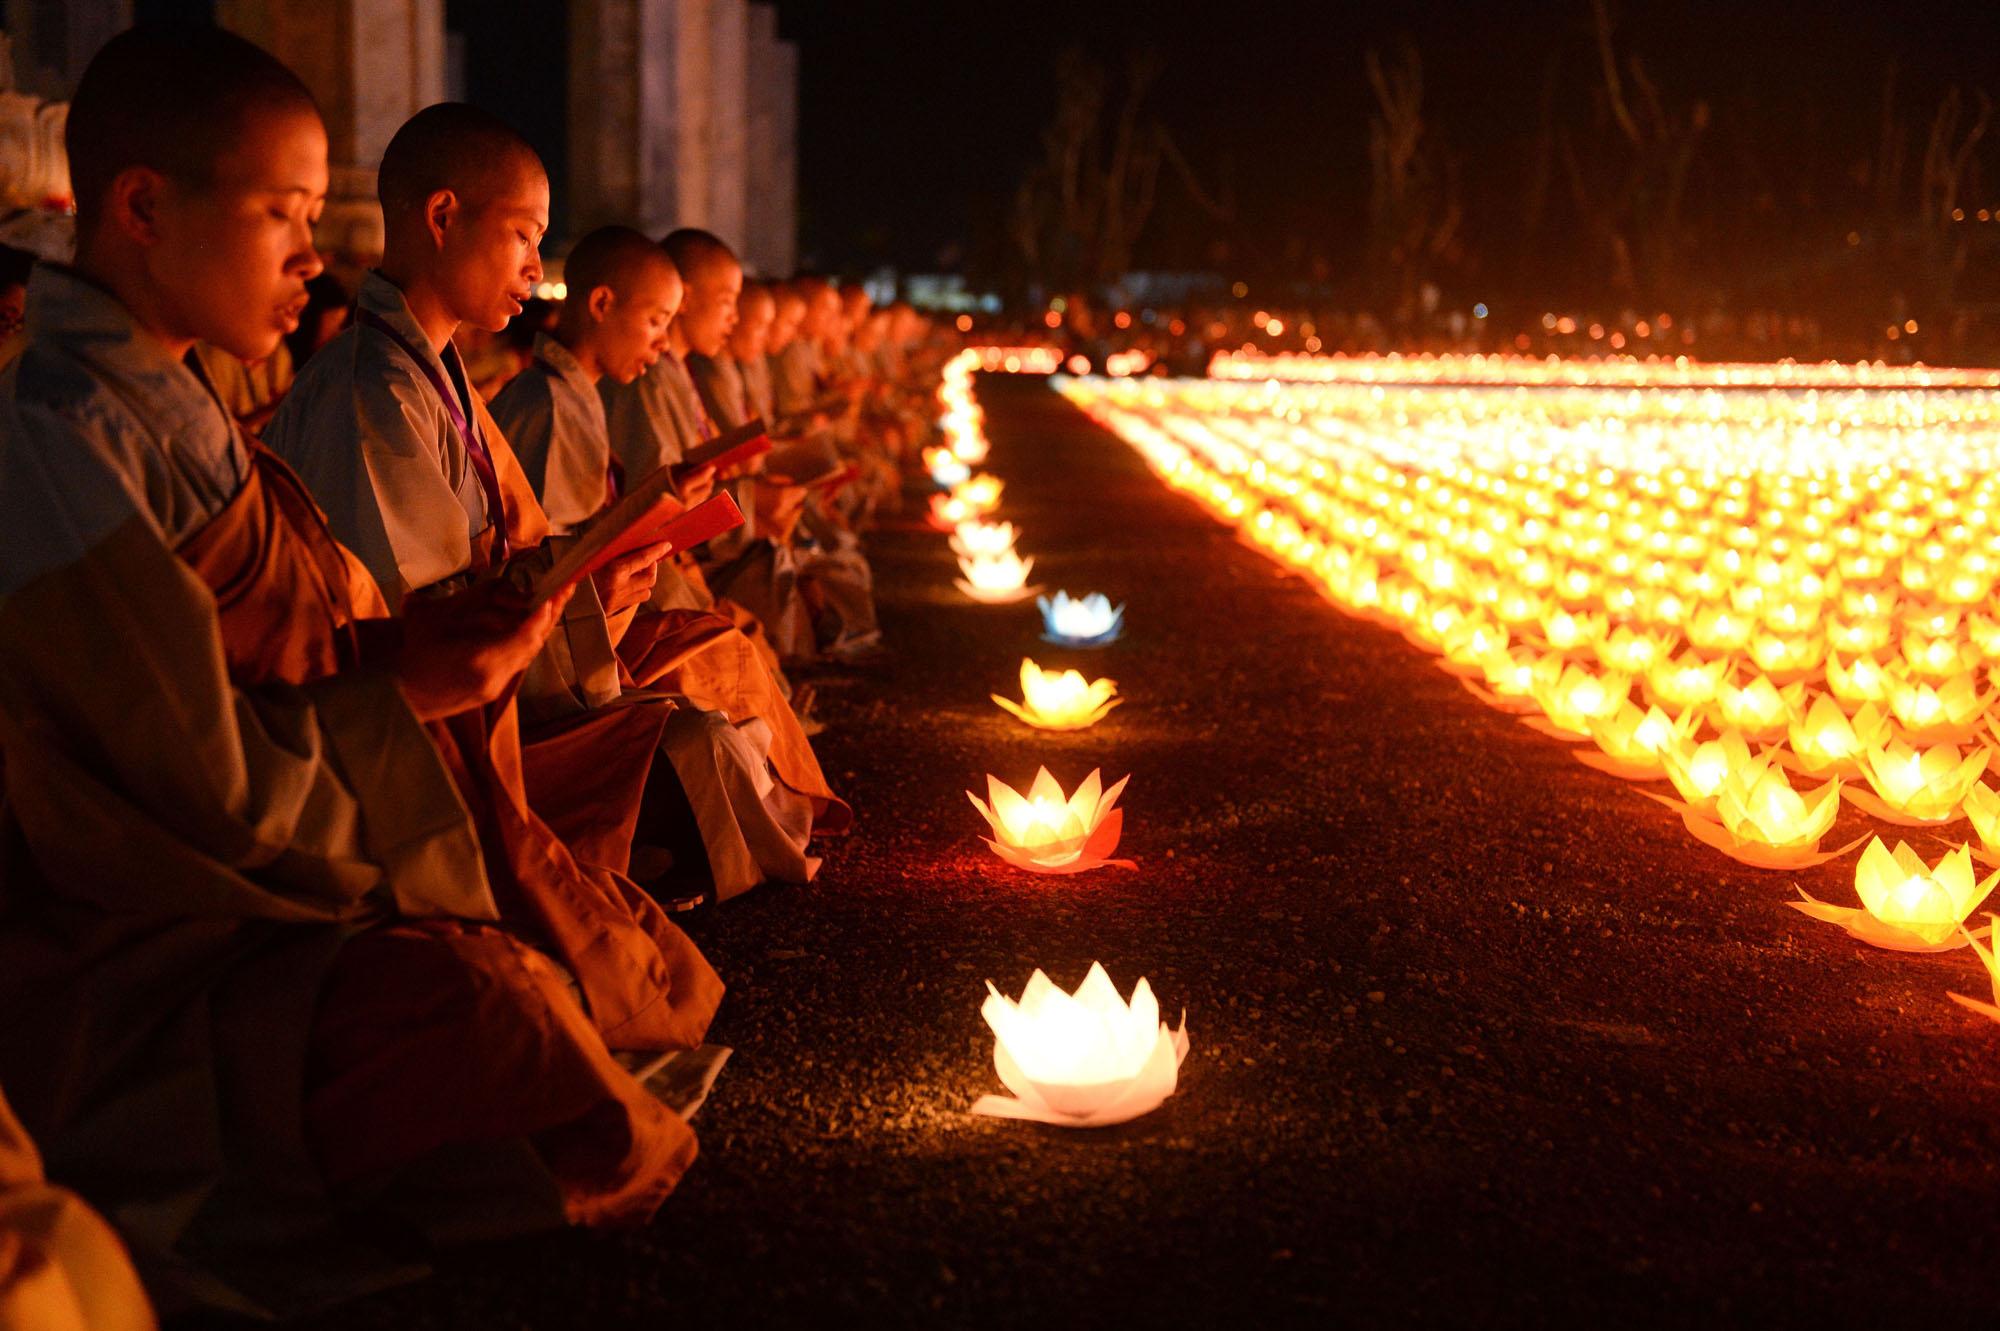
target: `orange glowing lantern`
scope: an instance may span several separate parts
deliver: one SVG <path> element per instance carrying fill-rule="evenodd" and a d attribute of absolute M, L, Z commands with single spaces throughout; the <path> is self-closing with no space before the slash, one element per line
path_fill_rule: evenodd
<path fill-rule="evenodd" d="M 1123 811 L 1114 806 L 1130 777 L 1104 789 L 1099 771 L 1093 770 L 1072 795 L 1065 798 L 1060 786 L 1046 768 L 1040 768 L 1027 796 L 988 775 L 990 804 L 967 792 L 994 833 L 985 843 L 1004 861 L 1035 873 L 1075 874 L 1107 864 L 1135 869 L 1133 861 L 1108 859 L 1122 836 Z"/>
<path fill-rule="evenodd" d="M 1988 976 L 1993 998 L 1992 1002 L 1970 998 L 1955 992 L 1949 992 L 1948 996 L 1965 1007 L 2000 1023 L 2000 958 L 1996 958 L 1992 943 L 1994 930 L 2000 927 L 2000 917 L 1989 915 L 1989 925 L 1986 931 L 1988 943 L 1983 946 L 1972 932 L 1961 927 L 1965 939 L 1972 948 Z"/>
<path fill-rule="evenodd" d="M 1728 660 L 1705 661 L 1691 651 L 1671 660 L 1663 660 L 1648 671 L 1645 678 L 1645 691 L 1649 700 L 1667 710 L 1678 713 L 1711 702 L 1720 688 L 1729 668 Z"/>
<path fill-rule="evenodd" d="M 1979 693 L 1975 675 L 1961 673 L 1950 676 L 1940 687 L 1921 679 L 1891 675 L 1888 704 L 1906 737 L 1914 743 L 1964 742 L 1970 739 L 1994 695 Z"/>
<path fill-rule="evenodd" d="M 1610 715 L 1587 718 L 1588 730 L 1599 751 L 1579 749 L 1572 752 L 1585 765 L 1627 780 L 1650 780 L 1665 777 L 1664 755 L 1688 739 L 1695 723 L 1694 713 L 1686 713 L 1676 721 L 1654 706 L 1642 711 L 1630 701 L 1622 701 Z"/>
<path fill-rule="evenodd" d="M 1020 673 L 1024 701 L 1020 704 L 996 694 L 991 696 L 994 702 L 1027 724 L 1046 730 L 1065 731 L 1084 729 L 1102 719 L 1118 702 L 1115 683 L 1109 679 L 1087 681 L 1079 671 L 1046 672 L 1030 659 L 1023 659 Z"/>
<path fill-rule="evenodd" d="M 1906 844 L 1898 842 L 1892 854 L 1878 838 L 1871 838 L 1856 867 L 1855 885 L 1862 907 L 1841 907 L 1818 901 L 1801 891 L 1804 900 L 1788 903 L 1809 916 L 1842 926 L 1852 937 L 1877 947 L 1912 952 L 1943 952 L 1965 945 L 1968 937 L 1961 924 L 2000 882 L 2000 871 L 1976 882 L 1968 849 L 1963 845 L 1945 856 L 1932 868 Z"/>
<path fill-rule="evenodd" d="M 978 520 L 960 523 L 954 530 L 949 544 L 953 553 L 962 558 L 974 559 L 997 556 L 1013 549 L 1017 534 L 1012 522 L 990 523 Z"/>
<path fill-rule="evenodd" d="M 954 580 L 954 585 L 968 597 L 986 604 L 1007 604 L 1033 597 L 1040 589 L 1027 583 L 1034 561 L 1032 557 L 1024 560 L 1013 550 L 1001 554 L 970 559 L 961 557 L 958 562 L 964 577 Z"/>
<path fill-rule="evenodd" d="M 1829 852 L 1819 852 L 1819 842 L 1838 814 L 1840 781 L 1837 777 L 1806 795 L 1792 789 L 1781 767 L 1765 756 L 1727 774 L 1716 793 L 1714 819 L 1692 809 L 1683 812 L 1683 823 L 1694 836 L 1740 862 L 1764 869 L 1798 869 L 1821 863 L 1853 849 L 1851 844 Z"/>
<path fill-rule="evenodd" d="M 1533 691 L 1534 698 L 1546 715 L 1546 723 L 1535 727 L 1563 738 L 1589 738 L 1591 719 L 1611 715 L 1628 696 L 1630 683 L 1626 676 L 1609 674 L 1600 677 L 1574 665 L 1565 665 L 1557 676 L 1537 678 Z"/>
<path fill-rule="evenodd" d="M 1847 788 L 1848 799 L 1864 811 L 1892 823 L 1909 826 L 1946 824 L 1959 818 L 1961 803 L 1986 768 L 1992 751 L 1982 746 L 1963 756 L 1955 745 L 1943 743 L 1918 751 L 1898 738 L 1885 745 L 1869 745 L 1855 758 L 1870 789 L 1851 784 Z"/>
<path fill-rule="evenodd" d="M 1802 705 L 1804 694 L 1803 684 L 1792 685 L 1781 691 L 1760 673 L 1753 676 L 1742 686 L 1727 681 L 1718 689 L 1713 705 L 1719 728 L 1734 728 L 1751 740 L 1773 740 L 1781 737 Z"/>
<path fill-rule="evenodd" d="M 953 487 L 950 493 L 951 498 L 964 504 L 973 515 L 982 517 L 997 509 L 1004 484 L 999 478 L 990 474 L 982 474 L 973 477 Z"/>
<path fill-rule="evenodd" d="M 1145 978 L 1138 979 L 1129 1002 L 1121 997 L 1101 965 L 1094 963 L 1074 994 L 1061 991 L 1037 968 L 1018 1001 L 1005 998 L 990 981 L 982 1015 L 995 1035 L 994 1063 L 1000 1079 L 1015 1098 L 987 1095 L 973 1105 L 974 1114 L 1031 1120 L 1072 1127 L 1098 1127 L 1127 1121 L 1153 1110 L 1175 1091 L 1179 1067 L 1189 1048 L 1184 1024 L 1174 1031 L 1162 1021 L 1157 1000 Z"/>
<path fill-rule="evenodd" d="M 1686 807 L 1705 812 L 1713 811 L 1719 794 L 1732 772 L 1748 770 L 1755 761 L 1744 738 L 1738 732 L 1726 731 L 1714 739 L 1697 745 L 1685 743 L 1662 751 L 1662 764 L 1670 780 L 1686 802 Z"/>
<path fill-rule="evenodd" d="M 1798 769 L 1809 775 L 1860 776 L 1857 757 L 1866 746 L 1886 743 L 1889 737 L 1889 722 L 1870 704 L 1863 704 L 1851 720 L 1833 700 L 1823 695 L 1816 697 L 1805 717 L 1794 719 L 1790 726 L 1790 752 Z"/>
<path fill-rule="evenodd" d="M 1889 677 L 1882 667 L 1868 657 L 1856 657 L 1850 666 L 1844 666 L 1837 655 L 1829 654 L 1825 671 L 1828 690 L 1837 700 L 1857 707 L 1864 702 L 1886 703 L 1890 684 Z"/>

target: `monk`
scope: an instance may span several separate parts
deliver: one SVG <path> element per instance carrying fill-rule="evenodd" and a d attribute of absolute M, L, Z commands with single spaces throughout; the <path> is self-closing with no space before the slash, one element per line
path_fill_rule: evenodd
<path fill-rule="evenodd" d="M 854 662 L 879 654 L 880 632 L 875 611 L 872 571 L 854 534 L 813 488 L 784 484 L 777 468 L 766 468 L 755 477 L 763 544 L 736 551 L 730 566 L 711 572 L 710 586 L 752 610 L 772 629 L 773 640 L 787 661 L 823 656 Z M 717 356 L 691 355 L 689 366 L 710 416 L 726 430 L 753 418 L 776 419 L 769 372 L 769 338 L 776 321 L 777 303 L 768 286 L 746 286 L 737 324 Z"/>
<path fill-rule="evenodd" d="M 582 237 L 567 258 L 564 277 L 569 289 L 554 332 L 537 338 L 533 362 L 494 401 L 491 413 L 550 515 L 551 526 L 585 526 L 616 492 L 598 382 L 630 383 L 657 361 L 667 344 L 666 331 L 681 301 L 682 279 L 666 252 L 635 230 L 608 226 Z M 814 815 L 810 800 L 782 781 L 754 783 L 706 798 L 690 798 L 719 895 L 732 896 L 765 876 L 806 882 L 812 866 L 799 858 Z M 681 694 L 687 712 L 700 711 L 718 737 L 703 736 L 689 759 L 678 744 L 666 750 L 688 792 L 702 792 L 716 783 L 715 744 L 758 756 L 769 751 L 772 737 L 766 724 L 748 716 L 734 729 L 721 712 L 698 708 Z M 706 612 L 655 612 L 641 632 L 653 631 L 658 621 L 680 622 L 684 639 L 698 645 L 692 656 L 712 655 L 714 639 L 735 634 L 731 622 Z M 730 771 L 762 772 L 768 764 L 761 756 Z"/>
<path fill-rule="evenodd" d="M 500 119 L 466 105 L 441 104 L 419 112 L 392 137 L 378 175 L 388 237 L 382 264 L 359 287 L 357 322 L 310 360 L 265 433 L 269 446 L 296 466 L 334 530 L 397 595 L 428 594 L 466 582 L 530 578 L 553 558 L 548 520 L 507 439 L 467 380 L 451 337 L 463 322 L 497 331 L 519 312 L 542 273 L 537 246 L 548 218 L 548 179 L 531 147 Z M 653 547 L 580 588 L 557 636 L 521 686 L 531 728 L 525 773 L 531 804 L 585 860 L 634 873 L 673 905 L 733 894 L 767 879 L 809 882 L 819 863 L 804 850 L 821 810 L 846 810 L 830 794 L 794 719 L 780 696 L 747 696 L 741 683 L 757 665 L 753 649 L 714 616 L 634 619 L 651 595 L 662 550 Z M 695 705 L 678 708 L 666 694 L 636 693 L 677 669 L 719 677 L 728 687 L 704 693 L 683 685 L 672 690 Z M 629 647 L 649 671 L 630 670 L 621 655 Z M 774 792 L 767 765 L 796 800 Z"/>
<path fill-rule="evenodd" d="M 75 265 L 37 268 L 28 299 L 29 342 L 0 389 L 0 1013 L 0 1079 L 53 1177 L 76 1188 L 120 1230 L 157 1300 L 280 1312 L 411 1274 L 338 1219 L 353 1204 L 426 1235 L 646 1219 L 694 1158 L 692 1131 L 614 1058 L 698 1046 L 720 998 L 721 984 L 693 946 L 632 883 L 580 864 L 525 804 L 510 690 L 552 629 L 560 602 L 531 611 L 496 587 L 436 600 L 392 621 L 367 572 L 331 537 L 294 475 L 246 437 L 199 375 L 197 341 L 250 361 L 268 356 L 295 323 L 320 262 L 310 238 L 328 186 L 327 138 L 311 96 L 289 71 L 251 43 L 216 29 L 135 30 L 109 41 L 86 69 L 68 113 L 67 146 L 77 205 Z"/>

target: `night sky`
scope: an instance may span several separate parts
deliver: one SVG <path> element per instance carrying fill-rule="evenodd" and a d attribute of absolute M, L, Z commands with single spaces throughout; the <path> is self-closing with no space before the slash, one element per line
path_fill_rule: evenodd
<path fill-rule="evenodd" d="M 1595 76 L 1587 0 L 1502 4 L 1391 3 L 1091 4 L 1033 2 L 997 5 L 780 0 L 781 30 L 801 48 L 801 237 L 807 257 L 831 268 L 886 262 L 921 269 L 951 263 L 995 235 L 1053 103 L 1053 66 L 1062 48 L 1075 43 L 1115 68 L 1133 46 L 1152 46 L 1166 61 L 1153 104 L 1210 191 L 1230 180 L 1240 206 L 1226 249 L 1233 262 L 1276 269 L 1310 252 L 1351 253 L 1366 222 L 1368 89 L 1361 74 L 1364 49 L 1412 39 L 1424 57 L 1427 100 L 1475 204 L 1500 209 L 1514 193 L 1552 56 L 1559 96 L 1587 98 Z M 1993 3 L 1715 2 L 1614 4 L 1613 13 L 1628 50 L 1639 52 L 1669 101 L 1700 95 L 1766 145 L 1775 172 L 1810 163 L 1823 179 L 1840 178 L 1850 165 L 1831 155 L 1873 146 L 1887 60 L 1896 57 L 1910 103 L 1933 105 L 1948 81 L 2000 94 L 2000 6 Z M 1163 183 L 1156 232 L 1186 235 L 1188 206 L 1171 183 Z M 1166 264 L 1217 253 L 1183 244 L 1141 255 Z M 1732 187 L 1729 162 L 1711 164 L 1717 186 Z M 2000 194 L 2000 172 L 1988 172 L 1988 187 Z M 2000 124 L 1986 146 L 2000 149 Z"/>

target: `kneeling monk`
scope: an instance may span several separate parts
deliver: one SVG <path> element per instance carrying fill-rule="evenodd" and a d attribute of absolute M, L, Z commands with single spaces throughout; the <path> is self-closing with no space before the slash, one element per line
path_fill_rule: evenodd
<path fill-rule="evenodd" d="M 510 690 L 556 617 L 490 591 L 443 599 L 392 622 L 366 573 L 330 535 L 293 475 L 244 436 L 197 373 L 196 341 L 255 360 L 294 324 L 319 263 L 310 236 L 327 187 L 327 138 L 309 94 L 285 68 L 243 39 L 212 30 L 128 32 L 104 46 L 82 78 L 66 124 L 79 231 L 75 268 L 39 268 L 29 296 L 29 345 L 0 383 L 0 1036 L 0 1081 L 44 1152 L 51 1179 L 78 1189 L 122 1231 L 156 1296 L 256 1309 L 322 1299 L 402 1272 L 347 1237 L 334 1212 L 361 1196 L 403 1218 L 423 1196 L 425 1232 L 507 1223 L 639 1221 L 653 1212 L 694 1157 L 692 1132 L 612 1056 L 698 1046 L 720 998 L 721 984 L 693 946 L 631 882 L 579 864 L 525 803 Z M 481 1192 L 477 1209 L 448 1205 L 468 1186 Z"/>

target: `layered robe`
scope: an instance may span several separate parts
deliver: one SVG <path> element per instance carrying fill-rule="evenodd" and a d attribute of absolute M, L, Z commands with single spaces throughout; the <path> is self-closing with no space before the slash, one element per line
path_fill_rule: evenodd
<path fill-rule="evenodd" d="M 427 1231 L 647 1218 L 694 1157 L 689 1127 L 626 1072 L 612 1053 L 698 1046 L 720 998 L 721 983 L 688 939 L 628 880 L 578 862 L 525 802 L 514 709 L 507 699 L 427 726 L 411 712 L 386 664 L 398 631 L 367 572 L 333 540 L 295 476 L 243 436 L 192 367 L 138 329 L 116 299 L 65 269 L 38 267 L 30 287 L 31 344 L 0 384 L 0 1013 L 0 1079 L 46 1155 L 51 1176 L 79 1190 L 119 1228 L 157 1295 L 248 1310 L 295 1308 L 411 1274 L 336 1225 L 336 1199 L 432 1192 Z"/>
<path fill-rule="evenodd" d="M 799 523 L 809 539 L 773 542 L 770 553 L 750 552 L 741 557 L 727 580 L 712 578 L 725 591 L 771 623 L 785 624 L 785 631 L 772 633 L 788 657 L 808 657 L 821 652 L 837 656 L 870 648 L 880 641 L 870 566 L 854 534 L 826 508 L 818 491 L 806 498 Z M 733 429 L 753 418 L 775 419 L 766 361 L 747 366 L 726 351 L 716 357 L 689 358 L 693 379 L 710 416 L 724 429 Z"/>
<path fill-rule="evenodd" d="M 801 733 L 790 745 L 780 726 L 797 720 L 758 672 L 754 650 L 712 617 L 657 614 L 609 623 L 586 580 L 566 613 L 564 627 L 524 684 L 523 703 L 532 722 L 527 778 L 532 803 L 562 835 L 598 862 L 624 868 L 642 811 L 679 801 L 664 817 L 650 817 L 641 850 L 673 852 L 672 896 L 684 893 L 694 855 L 717 895 L 730 896 L 766 879 L 809 882 L 819 863 L 804 852 L 817 812 L 834 804 Z M 271 446 L 299 468 L 338 537 L 357 541 L 356 555 L 404 592 L 490 575 L 514 577 L 547 563 L 549 522 L 506 436 L 477 395 L 468 391 L 453 347 L 434 353 L 395 285 L 373 272 L 361 284 L 355 322 L 309 362 L 266 432 Z M 632 865 L 654 879 L 662 867 L 644 855 Z M 771 737 L 736 723 L 762 719 Z M 699 838 L 677 833 L 690 815 Z M 688 688 L 680 674 L 718 687 Z"/>

